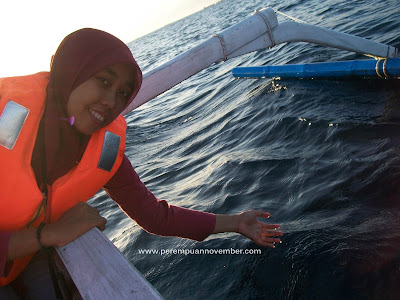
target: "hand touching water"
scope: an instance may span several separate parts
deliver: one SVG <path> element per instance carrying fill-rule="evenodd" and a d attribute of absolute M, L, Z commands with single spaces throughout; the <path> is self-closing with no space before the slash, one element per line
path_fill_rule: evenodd
<path fill-rule="evenodd" d="M 268 224 L 257 219 L 260 218 L 269 218 L 270 214 L 268 212 L 253 210 L 249 210 L 236 215 L 216 215 L 216 223 L 214 233 L 227 232 L 237 232 L 250 239 L 260 246 L 274 248 L 276 243 L 281 243 L 281 240 L 276 237 L 284 235 L 282 231 L 277 231 L 281 226 L 277 224 Z"/>
<path fill-rule="evenodd" d="M 284 232 L 275 230 L 280 228 L 280 225 L 276 224 L 269 224 L 258 220 L 258 218 L 269 218 L 270 214 L 267 212 L 253 210 L 249 210 L 239 214 L 240 220 L 238 228 L 238 232 L 244 236 L 254 241 L 257 245 L 274 248 L 276 243 L 281 243 L 281 240 L 276 236 L 282 236 Z"/>

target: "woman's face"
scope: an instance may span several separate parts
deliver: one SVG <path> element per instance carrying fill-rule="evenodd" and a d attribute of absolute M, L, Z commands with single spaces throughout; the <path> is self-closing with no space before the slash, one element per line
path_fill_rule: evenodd
<path fill-rule="evenodd" d="M 122 63 L 112 65 L 102 70 L 81 84 L 72 91 L 69 97 L 67 108 L 68 114 L 74 121 L 73 126 L 80 132 L 86 135 L 90 135 L 99 129 L 109 124 L 122 112 L 126 105 L 134 88 L 133 84 L 135 74 L 131 66 Z"/>

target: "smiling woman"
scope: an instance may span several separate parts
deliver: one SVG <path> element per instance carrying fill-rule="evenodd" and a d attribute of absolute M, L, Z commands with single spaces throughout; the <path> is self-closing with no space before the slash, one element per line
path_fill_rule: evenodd
<path fill-rule="evenodd" d="M 14 126 L 2 126 L 0 130 L 7 136 L 7 132 L 17 130 L 12 148 L 0 144 L 0 165 L 5 166 L 11 162 L 14 166 L 22 164 L 20 168 L 14 168 L 6 173 L 1 171 L 0 232 L 0 285 L 12 285 L 19 280 L 24 281 L 24 270 L 35 252 L 41 248 L 66 244 L 93 227 L 104 228 L 106 220 L 98 215 L 98 210 L 84 203 L 112 178 L 120 166 L 123 159 L 126 126 L 123 117 L 118 114 L 135 96 L 140 88 L 142 75 L 130 51 L 123 42 L 108 33 L 93 29 L 82 29 L 67 36 L 60 45 L 54 57 L 50 73 L 42 73 L 21 77 L 4 78 L 0 80 L 0 103 L 1 119 L 9 115 L 11 107 L 18 107 L 28 112 L 18 128 Z M 35 296 L 45 300 L 52 289 L 43 288 L 45 296 L 31 295 L 41 284 L 36 283 L 26 296 L 35 300 Z M 112 154 L 103 158 L 102 144 L 110 138 L 115 142 L 106 150 Z M 107 75 L 106 79 L 99 80 L 99 74 Z M 14 205 L 10 208 L 9 201 L 12 196 Z M 65 121 L 74 117 L 75 124 Z M 34 262 L 44 256 L 38 254 Z M 104 118 L 102 123 L 98 118 Z M 24 189 L 17 188 L 24 185 Z"/>
<path fill-rule="evenodd" d="M 166 201 L 157 199 L 142 183 L 125 154 L 126 122 L 120 114 L 138 93 L 142 82 L 142 73 L 130 50 L 123 42 L 112 35 L 100 30 L 85 28 L 72 33 L 63 40 L 54 56 L 50 71 L 21 77 L 0 78 L 0 130 L 3 136 L 12 137 L 13 141 L 0 139 L 0 164 L 3 168 L 0 174 L 0 298 L 10 298 L 10 293 L 29 299 L 55 299 L 47 260 L 44 254 L 47 248 L 64 246 L 96 226 L 104 230 L 106 222 L 97 209 L 85 203 L 102 188 L 133 219 L 145 230 L 158 235 L 175 236 L 201 241 L 213 233 L 226 232 L 237 232 L 251 239 L 259 245 L 274 248 L 282 233 L 277 224 L 267 224 L 257 219 L 270 217 L 268 212 L 250 210 L 236 215 L 218 215 L 169 205 Z M 21 122 L 3 122 L 11 115 L 19 114 Z M 27 285 L 23 290 L 18 287 Z"/>

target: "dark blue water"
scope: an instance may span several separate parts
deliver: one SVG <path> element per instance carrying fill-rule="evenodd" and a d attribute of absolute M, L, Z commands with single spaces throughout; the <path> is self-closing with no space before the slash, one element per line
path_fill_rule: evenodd
<path fill-rule="evenodd" d="M 271 212 L 270 222 L 281 224 L 284 232 L 283 244 L 272 250 L 259 247 L 252 242 L 236 234 L 213 235 L 201 243 L 173 237 L 158 237 L 146 233 L 127 217 L 103 192 L 94 201 L 108 221 L 107 235 L 124 254 L 167 299 L 400 299 L 400 85 L 397 81 L 339 80 L 240 80 L 232 78 L 231 69 L 236 66 L 315 62 L 364 58 L 360 55 L 301 43 L 291 43 L 250 54 L 222 63 L 213 65 L 128 115 L 128 141 L 126 153 L 144 182 L 161 199 L 166 199 L 172 204 L 215 213 L 237 213 L 249 209 L 259 209 Z M 131 49 L 145 73 L 250 15 L 255 9 L 269 6 L 310 23 L 357 35 L 399 47 L 400 4 L 398 0 L 353 1 L 285 0 L 281 1 L 239 0 L 224 0 L 197 13 L 130 43 Z M 137 253 L 139 249 L 230 249 L 262 249 L 262 255 L 146 255 Z"/>

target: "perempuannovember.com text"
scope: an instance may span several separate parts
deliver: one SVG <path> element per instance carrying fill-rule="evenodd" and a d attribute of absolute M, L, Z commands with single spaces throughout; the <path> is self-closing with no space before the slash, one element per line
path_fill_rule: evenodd
<path fill-rule="evenodd" d="M 173 254 L 182 255 L 262 255 L 262 249 L 236 249 L 232 248 L 224 249 L 210 249 L 206 248 L 204 249 L 138 249 L 139 254 L 163 255 L 169 255 Z"/>

